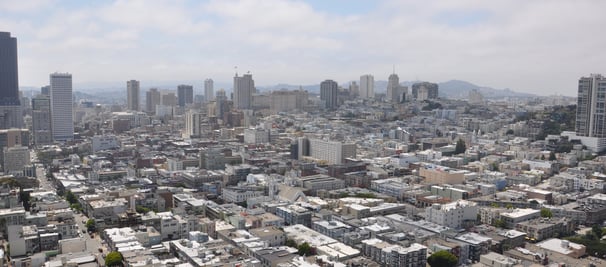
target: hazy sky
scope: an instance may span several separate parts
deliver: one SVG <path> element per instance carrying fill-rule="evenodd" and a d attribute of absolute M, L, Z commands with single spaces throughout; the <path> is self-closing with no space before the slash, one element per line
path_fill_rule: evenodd
<path fill-rule="evenodd" d="M 140 80 L 143 88 L 147 81 L 201 80 L 209 77 L 221 82 L 230 82 L 236 65 L 241 72 L 251 71 L 257 85 L 269 85 L 277 83 L 314 84 L 328 78 L 341 82 L 359 79 L 360 74 L 371 73 L 378 80 L 386 80 L 394 64 L 401 80 L 425 80 L 439 82 L 454 79 L 466 80 L 481 85 L 534 93 L 576 95 L 576 85 L 578 77 L 592 73 L 606 73 L 606 36 L 603 29 L 606 24 L 606 1 L 511 0 L 499 1 L 414 1 L 334 0 L 298 1 L 274 0 L 160 1 L 140 0 L 114 1 L 9 0 L 0 2 L 0 31 L 9 31 L 18 38 L 20 86 L 40 86 L 48 83 L 48 74 L 56 71 L 73 73 L 75 83 Z"/>

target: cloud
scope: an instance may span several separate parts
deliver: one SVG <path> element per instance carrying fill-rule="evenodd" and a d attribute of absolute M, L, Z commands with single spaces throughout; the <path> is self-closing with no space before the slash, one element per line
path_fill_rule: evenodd
<path fill-rule="evenodd" d="M 348 5 L 341 2 L 310 2 L 294 0 L 212 0 L 205 2 L 180 0 L 172 1 L 115 0 L 82 4 L 57 0 L 56 2 L 18 1 L 7 6 L 5 2 L 0 2 L 0 10 L 7 15 L 0 18 L 0 29 L 12 32 L 19 40 L 21 84 L 38 86 L 47 83 L 48 73 L 58 70 L 73 72 L 75 81 L 118 81 L 130 79 L 149 80 L 199 80 L 209 77 L 226 82 L 230 81 L 235 65 L 253 72 L 258 85 L 278 83 L 312 84 L 328 78 L 343 82 L 358 79 L 361 73 L 373 73 L 377 79 L 386 79 L 394 63 L 402 81 L 419 79 L 435 81 L 461 79 L 485 85 L 530 92 L 576 94 L 575 85 L 579 76 L 602 71 L 606 57 L 598 52 L 606 43 L 606 38 L 599 33 L 606 20 L 601 12 L 606 5 L 604 1 L 500 1 L 411 1 L 389 0 Z"/>

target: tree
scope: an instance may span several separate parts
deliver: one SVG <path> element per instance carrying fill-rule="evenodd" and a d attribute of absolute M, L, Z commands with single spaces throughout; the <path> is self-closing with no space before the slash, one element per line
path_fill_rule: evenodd
<path fill-rule="evenodd" d="M 514 135 L 514 130 L 513 129 L 509 129 L 506 131 L 506 135 Z"/>
<path fill-rule="evenodd" d="M 71 204 L 79 203 L 78 202 L 78 200 L 76 196 L 69 190 L 68 190 L 65 195 L 65 199 Z"/>
<path fill-rule="evenodd" d="M 309 256 L 313 254 L 312 251 L 312 247 L 306 242 L 304 242 L 304 243 L 298 246 L 298 254 L 301 256 Z"/>
<path fill-rule="evenodd" d="M 493 222 L 493 226 L 500 228 L 504 228 L 506 227 L 506 223 L 502 220 L 500 219 L 498 219 Z"/>
<path fill-rule="evenodd" d="M 541 217 L 548 218 L 554 217 L 553 216 L 553 215 L 550 209 L 546 208 L 541 208 L 540 213 Z"/>
<path fill-rule="evenodd" d="M 454 267 L 456 266 L 458 262 L 458 258 L 453 254 L 445 250 L 441 250 L 432 254 L 427 260 L 428 264 L 432 267 Z"/>
<path fill-rule="evenodd" d="M 456 144 L 455 149 L 455 154 L 457 154 L 464 153 L 466 150 L 466 146 L 465 142 L 461 139 L 459 139 Z"/>
<path fill-rule="evenodd" d="M 112 251 L 106 255 L 105 262 L 106 266 L 123 266 L 122 261 L 123 260 L 122 256 L 119 252 L 115 251 Z"/>
<path fill-rule="evenodd" d="M 88 219 L 85 225 L 86 226 L 88 231 L 94 231 L 96 227 L 95 225 L 95 221 L 93 219 L 89 219 L 89 221 Z"/>

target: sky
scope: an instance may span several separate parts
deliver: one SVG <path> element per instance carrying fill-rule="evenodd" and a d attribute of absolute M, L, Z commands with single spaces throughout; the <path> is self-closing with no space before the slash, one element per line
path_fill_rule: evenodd
<path fill-rule="evenodd" d="M 236 70 L 240 73 L 252 72 L 256 85 L 265 86 L 281 83 L 309 85 L 329 78 L 342 83 L 358 79 L 361 74 L 373 74 L 376 80 L 386 80 L 394 67 L 401 81 L 421 80 L 439 82 L 455 79 L 468 81 L 480 85 L 546 95 L 559 94 L 575 96 L 578 78 L 593 73 L 606 73 L 606 37 L 602 28 L 606 23 L 606 1 L 521 0 L 485 1 L 463 0 L 426 1 L 324 0 L 301 1 L 295 0 L 220 0 L 200 1 L 112 0 L 102 1 L 58 0 L 0 0 L 0 31 L 8 31 L 18 39 L 20 86 L 42 86 L 48 84 L 48 74 L 54 72 L 72 72 L 75 85 L 93 82 L 121 82 L 132 79 L 140 80 L 143 88 L 155 81 L 190 81 L 211 78 L 219 82 L 230 83 Z"/>

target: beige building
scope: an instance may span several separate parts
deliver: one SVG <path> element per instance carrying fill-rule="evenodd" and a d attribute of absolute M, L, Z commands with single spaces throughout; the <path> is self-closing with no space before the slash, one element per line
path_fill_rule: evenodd
<path fill-rule="evenodd" d="M 424 177 L 423 183 L 428 184 L 461 184 L 465 181 L 464 174 L 467 171 L 453 169 L 446 167 L 428 164 L 424 166 L 419 169 L 419 176 Z"/>

